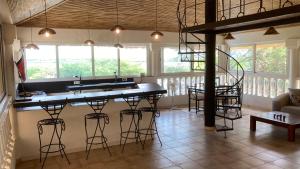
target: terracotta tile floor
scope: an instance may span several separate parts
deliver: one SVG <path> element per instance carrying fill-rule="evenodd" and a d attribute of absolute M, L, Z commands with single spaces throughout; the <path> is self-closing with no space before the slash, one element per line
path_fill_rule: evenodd
<path fill-rule="evenodd" d="M 123 155 L 119 146 L 110 147 L 113 154 L 111 157 L 102 149 L 93 150 L 90 155 L 89 160 L 85 160 L 85 152 L 81 152 L 68 154 L 72 165 L 69 165 L 59 156 L 48 158 L 44 169 L 97 169 L 101 168 L 108 169 L 155 169 L 159 168 L 170 169 L 281 169 L 300 169 L 300 132 L 297 130 L 296 142 L 292 143 L 287 141 L 287 130 L 275 127 L 262 123 L 258 123 L 256 132 L 252 133 L 249 129 L 249 114 L 260 112 L 259 111 L 248 109 L 243 109 L 243 118 L 234 122 L 234 126 L 235 130 L 227 133 L 227 137 L 225 140 L 223 132 L 217 133 L 213 131 L 209 131 L 204 128 L 203 116 L 200 115 L 196 116 L 195 113 L 190 113 L 186 109 L 161 112 L 161 116 L 158 120 L 158 126 L 161 138 L 163 142 L 162 148 L 156 138 L 154 141 L 148 141 L 144 151 L 141 146 L 134 143 L 126 145 Z M 41 168 L 38 160 L 21 162 L 17 165 L 17 169 L 30 169 Z M 222 124 L 222 119 L 216 122 Z"/>

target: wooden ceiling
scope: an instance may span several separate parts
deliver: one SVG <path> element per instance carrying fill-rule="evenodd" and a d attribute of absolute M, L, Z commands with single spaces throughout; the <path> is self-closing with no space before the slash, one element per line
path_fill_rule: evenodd
<path fill-rule="evenodd" d="M 85 29 L 89 28 L 94 29 L 111 29 L 116 23 L 116 7 L 115 0 L 63 0 L 50 7 L 47 12 L 48 24 L 49 27 L 58 28 L 72 28 Z M 155 0 L 118 0 L 119 12 L 119 24 L 128 30 L 153 30 L 155 27 Z M 158 0 L 158 29 L 163 31 L 178 32 L 178 24 L 176 14 L 178 0 Z M 16 22 L 17 26 L 30 27 L 28 26 L 37 27 L 45 27 L 45 16 L 42 11 L 34 15 L 31 20 L 29 18 Z M 258 0 L 246 0 L 246 3 L 255 2 L 248 8 L 246 8 L 246 14 L 256 13 L 259 5 Z M 204 23 L 204 4 L 200 4 L 197 7 L 197 23 Z M 268 10 L 272 9 L 272 0 L 263 0 L 265 1 L 264 5 Z M 232 6 L 235 6 L 239 4 L 240 0 L 232 0 Z M 194 5 L 194 0 L 187 0 L 187 6 Z M 194 15 L 194 10 L 192 9 L 187 11 L 189 16 Z M 194 23 L 193 16 L 192 17 L 187 21 L 189 25 Z M 236 8 L 232 15 L 238 12 L 239 8 Z M 90 17 L 90 23 L 88 23 L 88 13 Z M 203 2 L 203 0 L 196 1 L 199 3 Z M 295 2 L 299 2 L 300 0 L 292 0 Z M 273 0 L 275 3 L 280 0 Z M 229 6 L 226 3 L 224 7 Z M 219 0 L 219 5 L 221 1 Z"/>

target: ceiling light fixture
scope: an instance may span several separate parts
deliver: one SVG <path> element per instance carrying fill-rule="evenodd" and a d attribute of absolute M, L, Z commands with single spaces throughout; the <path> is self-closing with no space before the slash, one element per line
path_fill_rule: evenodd
<path fill-rule="evenodd" d="M 151 32 L 151 37 L 155 39 L 153 40 L 159 40 L 160 38 L 161 37 L 165 35 L 161 32 L 160 31 L 159 32 L 157 28 L 158 22 L 158 0 L 156 0 L 156 6 L 155 4 L 156 9 L 155 24 L 155 30 L 152 34 Z"/>
<path fill-rule="evenodd" d="M 30 49 L 39 50 L 39 48 L 35 43 L 34 45 L 32 38 L 33 40 L 32 35 L 32 27 L 30 28 L 31 34 L 31 39 L 30 43 L 25 46 L 26 49 Z M 30 12 L 30 18 L 29 18 L 31 21 L 31 9 Z"/>
<path fill-rule="evenodd" d="M 92 39 L 91 41 L 90 27 L 90 18 L 89 20 L 90 16 L 90 0 L 88 0 L 88 12 L 87 13 L 88 17 L 87 15 L 88 19 L 88 41 L 87 39 L 84 43 L 88 45 L 94 45 L 95 43 Z"/>
<path fill-rule="evenodd" d="M 48 28 L 47 17 L 47 11 L 46 0 L 44 0 L 44 5 L 45 9 L 44 14 L 45 12 L 45 28 L 41 29 L 38 34 L 40 35 L 44 35 L 46 37 L 50 37 L 48 36 L 56 34 L 55 30 L 50 28 Z"/>
<path fill-rule="evenodd" d="M 280 33 L 273 27 L 269 27 L 265 33 L 263 34 L 266 35 L 276 35 Z"/>
<path fill-rule="evenodd" d="M 118 0 L 116 0 L 116 14 L 117 18 L 116 16 L 117 21 L 116 19 L 116 25 L 110 30 L 112 31 L 116 33 L 116 34 L 120 34 L 123 29 L 124 31 L 124 28 L 120 25 L 119 24 L 118 17 L 119 13 L 118 8 Z"/>
<path fill-rule="evenodd" d="M 235 39 L 231 33 L 226 33 L 228 34 L 225 34 L 224 40 L 234 40 Z"/>

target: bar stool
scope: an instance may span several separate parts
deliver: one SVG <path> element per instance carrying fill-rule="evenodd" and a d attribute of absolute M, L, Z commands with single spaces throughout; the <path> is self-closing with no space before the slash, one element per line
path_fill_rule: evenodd
<path fill-rule="evenodd" d="M 65 131 L 65 123 L 63 119 L 59 118 L 59 116 L 62 111 L 66 105 L 67 103 L 67 99 L 63 102 L 65 103 L 61 103 L 45 102 L 39 101 L 41 107 L 49 114 L 50 118 L 45 119 L 38 121 L 37 126 L 39 138 L 39 143 L 40 147 L 39 152 L 40 150 L 40 163 L 42 160 L 42 154 L 45 154 L 45 157 L 43 161 L 41 169 L 42 168 L 43 169 L 44 165 L 49 153 L 55 153 L 60 152 L 61 157 L 65 156 L 68 163 L 70 164 L 70 162 L 65 152 L 65 146 L 61 141 L 62 136 L 62 132 Z M 44 132 L 43 126 L 54 126 L 53 130 L 49 144 L 44 144 L 43 146 L 41 137 L 42 136 Z M 57 142 L 54 142 L 54 141 L 55 136 L 57 140 Z"/>
<path fill-rule="evenodd" d="M 162 143 L 158 133 L 156 122 L 156 118 L 160 117 L 160 112 L 157 107 L 157 104 L 159 100 L 162 96 L 162 94 L 152 94 L 154 95 L 149 95 L 144 97 L 144 99 L 146 99 L 150 106 L 151 107 L 143 107 L 139 108 L 142 114 L 145 113 L 151 113 L 151 117 L 150 122 L 148 128 L 142 129 L 140 129 L 140 133 L 143 135 L 145 135 L 144 144 L 144 146 L 148 135 L 150 135 L 153 140 L 153 138 L 154 135 L 157 135 L 159 141 L 162 147 Z"/>
<path fill-rule="evenodd" d="M 111 153 L 107 143 L 107 139 L 104 135 L 104 132 L 105 126 L 109 124 L 109 118 L 107 114 L 106 113 L 102 113 L 102 111 L 104 107 L 108 102 L 109 101 L 108 99 L 104 99 L 90 100 L 86 99 L 86 101 L 91 108 L 93 109 L 94 113 L 86 114 L 85 117 L 85 122 L 86 142 L 86 151 L 87 155 L 86 158 L 87 160 L 92 146 L 93 145 L 100 145 L 100 143 L 105 151 L 106 147 L 108 151 L 110 156 L 111 156 Z M 88 120 L 96 120 L 96 127 L 94 131 L 92 136 L 89 136 L 87 128 L 87 124 Z M 97 142 L 93 142 L 98 138 L 101 139 Z M 97 133 L 98 127 L 100 132 L 98 136 Z"/>
<path fill-rule="evenodd" d="M 120 126 L 121 130 L 120 137 L 120 145 L 122 148 L 122 152 L 124 152 L 125 145 L 127 141 L 127 139 L 135 139 L 136 141 L 137 144 L 139 140 L 142 145 L 142 148 L 144 148 L 141 139 L 139 131 L 139 125 L 141 118 L 142 120 L 142 115 L 140 111 L 141 110 L 137 110 L 137 107 L 141 100 L 141 97 L 139 96 L 123 96 L 123 98 L 127 103 L 130 108 L 131 109 L 125 109 L 120 111 Z M 124 131 L 123 130 L 122 124 L 123 120 L 123 116 L 131 116 L 131 119 L 130 124 L 128 130 Z M 122 140 L 125 139 L 123 145 L 123 147 L 122 144 Z M 128 135 L 130 134 L 133 134 L 133 136 Z"/>

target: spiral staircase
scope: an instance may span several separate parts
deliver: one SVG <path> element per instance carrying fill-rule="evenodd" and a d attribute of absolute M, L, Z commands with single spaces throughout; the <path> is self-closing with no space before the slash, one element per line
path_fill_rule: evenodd
<path fill-rule="evenodd" d="M 216 89 L 215 93 L 216 99 L 216 118 L 218 122 L 221 120 L 223 124 L 219 125 L 216 125 L 216 131 L 225 131 L 225 135 L 227 130 L 233 130 L 233 121 L 242 118 L 241 107 L 242 107 L 243 91 L 244 70 L 240 63 L 234 58 L 227 53 L 218 48 L 216 49 L 218 60 L 222 60 L 222 62 L 216 62 L 216 73 L 218 77 L 222 76 L 224 80 L 221 84 L 216 85 Z M 177 11 L 177 15 L 179 26 L 179 53 L 181 57 L 181 62 L 190 62 L 192 66 L 192 70 L 199 71 L 203 70 L 205 63 L 205 54 L 206 56 L 205 48 L 206 42 L 201 39 L 202 34 L 187 31 L 189 26 L 188 26 L 187 22 L 191 22 L 191 19 L 187 13 L 188 9 L 192 9 L 195 8 L 194 16 L 194 25 L 197 25 L 197 21 L 196 16 L 197 12 L 196 6 L 197 8 L 196 0 L 194 4 L 188 6 L 186 0 L 179 0 L 178 5 Z"/>

